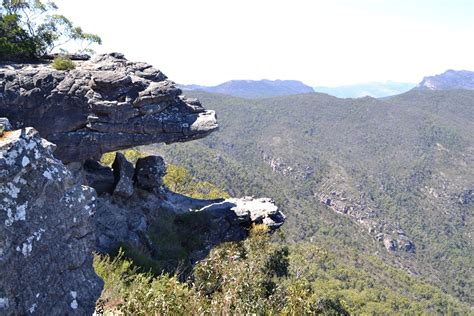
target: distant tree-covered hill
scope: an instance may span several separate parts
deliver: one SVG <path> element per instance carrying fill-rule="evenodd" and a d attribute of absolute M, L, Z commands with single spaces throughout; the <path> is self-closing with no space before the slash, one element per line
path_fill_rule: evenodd
<path fill-rule="evenodd" d="M 391 96 L 399 94 L 406 92 L 415 87 L 415 84 L 409 83 L 405 83 L 389 81 L 387 82 L 376 82 L 361 84 L 348 85 L 333 87 L 326 87 L 322 86 L 314 87 L 315 92 L 326 93 L 337 97 L 344 98 L 356 98 L 368 96 L 377 98 Z"/>
<path fill-rule="evenodd" d="M 474 238 L 474 123 L 474 91 L 413 91 L 382 100 L 373 98 L 343 99 L 316 93 L 252 100 L 197 91 L 186 91 L 188 95 L 198 97 L 206 107 L 217 111 L 221 128 L 208 138 L 184 144 L 147 148 L 162 155 L 170 162 L 187 167 L 197 179 L 212 182 L 225 189 L 232 195 L 264 195 L 273 197 L 289 217 L 285 226 L 288 242 L 298 244 L 302 242 L 311 243 L 329 250 L 343 263 L 363 269 L 365 256 L 375 256 L 391 267 L 403 269 L 421 280 L 425 280 L 472 306 L 474 302 Z M 397 287 L 382 270 L 376 277 Z M 353 256 L 348 253 L 358 253 L 357 259 Z"/>
<path fill-rule="evenodd" d="M 185 90 L 199 90 L 214 93 L 224 94 L 234 96 L 245 98 L 264 98 L 297 94 L 308 93 L 314 92 L 312 88 L 299 81 L 291 80 L 262 80 L 258 81 L 250 80 L 231 80 L 216 86 L 183 85 L 179 86 Z"/>

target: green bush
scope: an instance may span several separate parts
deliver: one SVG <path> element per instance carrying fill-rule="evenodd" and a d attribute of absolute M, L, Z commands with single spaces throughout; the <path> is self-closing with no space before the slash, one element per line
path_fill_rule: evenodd
<path fill-rule="evenodd" d="M 62 56 L 59 56 L 55 58 L 52 64 L 52 67 L 57 70 L 70 70 L 75 69 L 75 66 L 74 62 L 70 59 L 66 57 Z"/>
<path fill-rule="evenodd" d="M 36 51 L 36 42 L 25 30 L 20 27 L 20 23 L 19 16 L 15 14 L 9 15 L 0 15 L 0 60 L 11 61 L 30 60 L 35 59 Z"/>
<path fill-rule="evenodd" d="M 196 265 L 192 276 L 185 282 L 179 282 L 176 276 L 165 274 L 155 275 L 140 272 L 121 250 L 116 258 L 95 256 L 94 269 L 105 282 L 105 286 L 97 309 L 105 313 L 123 313 L 127 315 L 235 315 L 253 314 L 264 315 L 301 315 L 308 314 L 347 315 L 344 304 L 337 298 L 316 295 L 310 283 L 304 279 L 297 279 L 289 275 L 288 249 L 270 241 L 267 226 L 257 225 L 251 231 L 250 238 L 242 242 L 222 244 L 211 251 L 209 257 Z"/>

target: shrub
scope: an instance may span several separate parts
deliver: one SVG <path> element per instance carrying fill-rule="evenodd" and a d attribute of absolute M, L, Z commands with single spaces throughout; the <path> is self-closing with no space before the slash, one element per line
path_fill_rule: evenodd
<path fill-rule="evenodd" d="M 57 70 L 70 70 L 75 69 L 75 66 L 74 62 L 70 59 L 66 57 L 62 56 L 59 56 L 55 58 L 52 64 L 52 67 Z"/>
<path fill-rule="evenodd" d="M 34 40 L 25 30 L 21 28 L 20 23 L 19 16 L 15 14 L 9 15 L 0 15 L 0 60 L 16 61 L 23 60 L 31 60 L 35 59 L 36 49 L 36 44 Z"/>

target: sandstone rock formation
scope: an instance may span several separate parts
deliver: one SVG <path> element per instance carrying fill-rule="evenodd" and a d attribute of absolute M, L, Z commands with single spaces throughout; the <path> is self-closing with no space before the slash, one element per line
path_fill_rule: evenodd
<path fill-rule="evenodd" d="M 162 142 L 170 143 L 188 141 L 206 136 L 217 128 L 215 113 L 204 109 L 198 100 L 187 98 L 181 95 L 181 90 L 161 72 L 148 64 L 127 61 L 121 54 L 115 53 L 97 56 L 87 61 L 76 61 L 76 69 L 68 71 L 57 71 L 48 64 L 14 65 L 0 65 L 0 117 L 8 117 L 14 128 L 33 127 L 39 131 L 41 136 L 58 145 L 55 156 L 66 162 L 83 161 L 89 158 L 99 159 L 102 153 L 147 144 Z"/>
<path fill-rule="evenodd" d="M 96 205 L 96 193 L 89 187 L 75 184 L 69 171 L 61 162 L 52 156 L 54 145 L 39 137 L 38 133 L 31 127 L 21 130 L 7 131 L 0 138 L 0 314 L 16 314 L 35 313 L 41 315 L 73 314 L 77 315 L 92 314 L 102 288 L 102 282 L 95 273 L 92 267 L 92 250 L 94 246 L 94 225 L 92 219 Z"/>
<path fill-rule="evenodd" d="M 99 55 L 88 61 L 76 61 L 76 70 L 58 71 L 43 63 L 28 65 L 0 65 L 0 117 L 7 116 L 11 121 L 0 119 L 0 314 L 17 314 L 34 313 L 52 315 L 75 314 L 92 314 L 102 286 L 92 267 L 92 251 L 110 252 L 125 244 L 144 252 L 153 260 L 158 250 L 166 254 L 156 237 L 158 223 L 171 225 L 175 233 L 186 233 L 180 239 L 182 243 L 189 243 L 193 246 L 188 248 L 190 265 L 204 258 L 213 246 L 226 241 L 237 241 L 246 238 L 251 225 L 261 223 L 273 230 L 283 225 L 285 217 L 270 199 L 197 200 L 170 191 L 162 185 L 166 167 L 162 157 L 152 156 L 139 159 L 134 167 L 120 152 L 111 167 L 101 165 L 97 160 L 103 153 L 151 143 L 188 141 L 206 136 L 218 128 L 215 113 L 204 109 L 198 100 L 186 98 L 164 74 L 147 64 L 128 61 L 120 54 Z"/>

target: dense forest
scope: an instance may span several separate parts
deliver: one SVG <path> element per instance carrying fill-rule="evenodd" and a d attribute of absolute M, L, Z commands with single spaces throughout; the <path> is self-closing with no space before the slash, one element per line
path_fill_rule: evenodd
<path fill-rule="evenodd" d="M 191 249 L 179 246 L 182 242 L 179 238 L 195 234 L 209 224 L 192 217 L 184 227 L 175 218 L 166 221 L 165 234 L 160 238 L 159 248 L 166 251 L 163 258 L 175 258 L 182 263 L 179 269 L 169 272 L 159 261 L 150 259 L 125 245 L 114 256 L 95 255 L 95 271 L 105 280 L 105 287 L 98 305 L 98 311 L 111 312 L 162 314 L 188 313 L 193 314 L 245 314 L 249 313 L 294 315 L 305 314 L 343 315 L 366 313 L 373 314 L 408 313 L 435 313 L 448 314 L 469 312 L 468 306 L 419 278 L 386 263 L 375 255 L 365 256 L 358 251 L 345 248 L 344 259 L 336 252 L 309 241 L 290 242 L 285 235 L 285 230 L 269 236 L 264 225 L 253 227 L 247 240 L 237 243 L 225 243 L 213 249 L 208 257 L 189 270 L 186 266 L 186 255 Z M 169 165 L 164 184 L 177 192 L 200 198 L 228 197 L 227 193 L 220 191 L 210 183 L 197 181 L 184 167 Z M 129 150 L 124 152 L 130 161 L 134 161 L 145 153 L 135 150 Z M 113 155 L 108 154 L 102 159 L 103 164 L 111 163 Z"/>
<path fill-rule="evenodd" d="M 355 267 L 357 261 L 346 255 L 350 252 L 373 255 L 390 266 L 401 269 L 436 286 L 469 305 L 473 302 L 473 252 L 472 235 L 473 219 L 472 178 L 473 146 L 472 139 L 474 114 L 472 104 L 474 95 L 472 91 L 457 90 L 453 91 L 413 91 L 383 100 L 370 98 L 354 99 L 339 99 L 323 94 L 299 95 L 259 100 L 247 100 L 221 95 L 193 92 L 206 106 L 218 111 L 221 128 L 218 132 L 204 140 L 178 146 L 173 145 L 145 148 L 150 152 L 162 154 L 167 161 L 187 167 L 197 179 L 211 182 L 227 190 L 232 195 L 266 195 L 275 198 L 288 216 L 285 228 L 287 239 L 293 243 L 310 242 L 329 249 L 340 257 L 341 261 Z M 394 239 L 403 237 L 413 242 L 414 247 L 407 251 L 403 249 L 387 250 L 383 242 L 376 239 L 379 231 Z M 351 210 L 346 213 L 326 203 L 328 197 Z"/>

